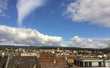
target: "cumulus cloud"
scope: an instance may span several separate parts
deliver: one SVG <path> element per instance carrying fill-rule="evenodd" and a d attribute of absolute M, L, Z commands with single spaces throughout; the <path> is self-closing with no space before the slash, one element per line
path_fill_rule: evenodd
<path fill-rule="evenodd" d="M 31 45 L 36 46 L 37 45 L 41 46 L 39 45 L 45 45 L 50 46 L 48 45 L 52 46 L 50 45 L 56 45 L 54 46 L 59 45 L 60 45 L 61 41 L 62 41 L 62 37 L 56 36 L 51 36 L 43 34 L 38 31 L 33 29 L 29 29 L 28 27 L 28 29 L 24 28 L 17 28 L 5 26 L 0 26 L 0 41 L 1 43 L 5 43 L 9 42 L 10 45 L 11 43 L 14 44 L 18 44 Z"/>
<path fill-rule="evenodd" d="M 6 45 L 11 44 L 9 45 L 14 45 L 23 46 L 21 45 L 30 46 L 54 46 L 69 47 L 73 47 L 88 48 L 105 48 L 110 47 L 109 45 L 110 43 L 110 39 L 105 39 L 107 38 L 103 39 L 97 39 L 85 38 L 77 36 L 75 36 L 69 41 L 64 41 L 62 37 L 60 36 L 52 36 L 40 33 L 38 30 L 29 28 L 19 28 L 6 26 L 0 25 L 0 44 L 2 45 Z"/>
<path fill-rule="evenodd" d="M 71 41 L 70 46 L 75 47 L 88 48 L 105 48 L 109 47 L 110 42 L 109 44 L 110 39 L 109 41 L 109 39 L 97 39 L 85 38 L 81 38 L 78 36 L 74 36 Z"/>
<path fill-rule="evenodd" d="M 97 24 L 103 25 L 107 27 L 110 27 L 110 0 L 76 0 L 76 1 L 69 4 L 67 8 L 67 12 L 72 19 L 72 20 L 77 21 L 88 21 L 94 24 L 94 23 Z"/>
<path fill-rule="evenodd" d="M 26 17 L 33 11 L 38 8 L 44 5 L 44 1 L 46 0 L 18 0 L 16 7 L 17 7 L 18 17 L 18 25 L 22 25 L 22 22 L 25 18 Z"/>

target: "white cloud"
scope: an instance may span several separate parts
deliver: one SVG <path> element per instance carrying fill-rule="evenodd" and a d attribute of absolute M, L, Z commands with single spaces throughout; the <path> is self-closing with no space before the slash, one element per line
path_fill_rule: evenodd
<path fill-rule="evenodd" d="M 36 30 L 32 29 L 21 28 L 17 28 L 5 26 L 0 26 L 0 41 L 3 42 L 10 42 L 11 45 L 11 43 L 18 44 L 33 45 L 56 45 L 54 46 L 59 45 L 60 45 L 61 41 L 62 41 L 62 37 L 57 36 L 53 36 L 45 35 Z"/>
<path fill-rule="evenodd" d="M 88 48 L 104 48 L 109 47 L 109 43 L 110 39 L 97 39 L 85 38 L 81 38 L 78 36 L 74 36 L 71 41 L 70 46 L 75 47 Z"/>
<path fill-rule="evenodd" d="M 110 0 L 76 0 L 76 1 L 69 4 L 67 8 L 67 11 L 72 19 L 72 20 L 77 21 L 88 21 L 92 23 L 103 25 L 107 27 L 110 27 Z"/>
<path fill-rule="evenodd" d="M 10 45 L 12 44 L 16 44 L 18 45 L 19 43 L 19 46 L 25 45 L 29 46 L 27 45 L 34 46 L 55 46 L 70 47 L 74 47 L 89 48 L 106 48 L 110 46 L 109 44 L 110 40 L 108 37 L 108 39 L 104 38 L 106 39 L 101 38 L 103 39 L 100 38 L 98 39 L 93 38 L 95 39 L 91 38 L 93 39 L 89 38 L 82 38 L 78 36 L 74 36 L 70 41 L 64 41 L 62 37 L 60 36 L 52 36 L 43 34 L 38 31 L 34 29 L 26 28 L 19 28 L 6 26 L 0 25 L 0 44 L 7 44 L 5 45 L 10 44 Z"/>
<path fill-rule="evenodd" d="M 26 17 L 33 11 L 38 8 L 44 5 L 44 1 L 46 0 L 18 0 L 16 7 L 17 7 L 18 17 L 18 25 L 22 25 L 22 22 L 25 18 Z"/>

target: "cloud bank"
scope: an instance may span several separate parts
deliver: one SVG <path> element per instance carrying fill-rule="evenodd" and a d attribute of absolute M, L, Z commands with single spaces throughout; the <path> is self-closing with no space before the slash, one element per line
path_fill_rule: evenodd
<path fill-rule="evenodd" d="M 46 35 L 41 33 L 37 30 L 29 28 L 19 28 L 6 26 L 0 25 L 0 44 L 4 45 L 5 43 L 5 45 L 10 44 L 10 45 L 13 44 L 11 45 L 17 44 L 19 46 L 25 45 L 26 46 L 56 46 L 69 47 L 73 47 L 88 48 L 105 48 L 110 47 L 110 39 L 105 39 L 101 38 L 103 39 L 98 39 L 84 38 L 77 36 L 72 37 L 70 41 L 66 41 L 62 38 L 64 37 L 58 36 L 54 36 Z"/>
<path fill-rule="evenodd" d="M 40 7 L 44 5 L 44 1 L 46 0 L 18 0 L 16 7 L 17 9 L 18 15 L 17 19 L 18 21 L 18 25 L 21 26 L 23 21 L 31 12 Z"/>
<path fill-rule="evenodd" d="M 60 44 L 62 40 L 62 37 L 56 36 L 51 36 L 43 34 L 38 31 L 33 29 L 29 29 L 28 27 L 28 29 L 24 28 L 17 28 L 5 26 L 0 26 L 0 39 L 1 43 L 5 43 L 9 42 L 10 45 L 11 43 L 14 44 L 21 44 L 28 45 L 37 46 L 38 44 L 38 46 L 42 45 L 46 46 L 44 45 L 52 46 L 50 45 L 54 46 L 55 44 L 55 46 Z"/>
<path fill-rule="evenodd" d="M 108 27 L 110 27 L 110 0 L 76 0 L 76 1 L 69 4 L 67 8 L 67 12 L 71 18 L 72 20 L 77 21 L 88 21 L 94 24 L 94 23 L 97 24 L 102 25 Z"/>
<path fill-rule="evenodd" d="M 71 45 L 72 46 L 84 48 L 105 48 L 109 47 L 110 42 L 109 44 L 110 40 L 110 39 L 97 39 L 85 38 L 81 38 L 78 36 L 74 36 L 71 40 L 70 46 Z"/>

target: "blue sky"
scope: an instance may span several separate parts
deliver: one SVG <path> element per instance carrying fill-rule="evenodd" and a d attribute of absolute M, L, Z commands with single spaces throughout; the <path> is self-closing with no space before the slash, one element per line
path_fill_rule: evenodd
<path fill-rule="evenodd" d="M 98 24 L 92 24 L 90 19 L 90 21 L 81 21 L 80 23 L 77 21 L 71 19 L 68 15 L 67 13 L 66 15 L 67 8 L 69 4 L 77 2 L 73 0 L 46 0 L 46 1 L 45 5 L 42 6 L 38 8 L 33 11 L 27 16 L 26 17 L 23 21 L 23 22 L 22 26 L 20 26 L 21 27 L 31 28 L 36 29 L 42 33 L 49 35 L 61 36 L 64 37 L 65 40 L 67 40 L 74 36 L 88 37 L 93 38 L 106 38 L 110 37 L 110 27 L 108 27 Z M 0 16 L 0 24 L 3 25 L 18 27 L 19 27 L 18 25 L 17 16 L 18 15 L 16 6 L 17 0 L 8 0 L 8 4 L 7 9 L 3 11 L 6 15 L 7 16 Z M 98 22 L 100 21 L 96 21 L 94 22 Z"/>

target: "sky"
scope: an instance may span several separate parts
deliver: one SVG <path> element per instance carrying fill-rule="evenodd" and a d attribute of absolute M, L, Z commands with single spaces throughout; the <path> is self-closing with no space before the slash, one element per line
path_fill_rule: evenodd
<path fill-rule="evenodd" d="M 110 37 L 110 16 L 110 4 L 109 6 L 110 0 L 0 0 L 0 25 L 6 27 L 2 27 L 5 29 L 7 27 L 14 29 L 15 28 L 21 28 L 25 29 L 29 28 L 30 29 L 34 29 L 43 34 L 43 35 L 54 36 L 58 36 L 58 39 L 60 36 L 60 39 L 63 38 L 63 40 L 69 40 L 75 37 L 78 37 L 74 39 L 78 39 L 79 37 L 88 38 L 107 39 L 105 38 L 109 39 Z"/>

